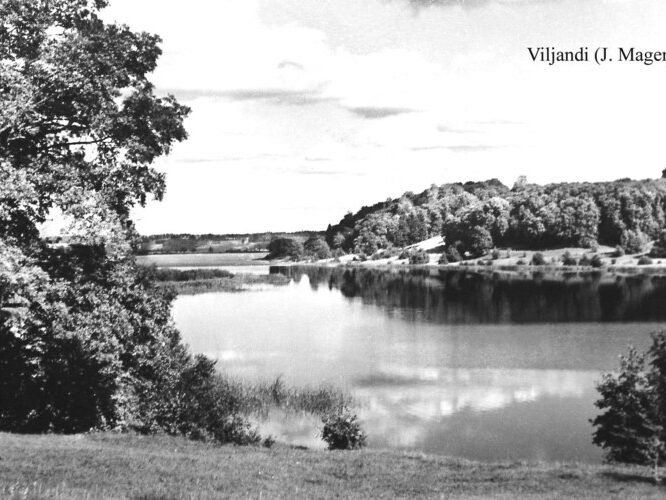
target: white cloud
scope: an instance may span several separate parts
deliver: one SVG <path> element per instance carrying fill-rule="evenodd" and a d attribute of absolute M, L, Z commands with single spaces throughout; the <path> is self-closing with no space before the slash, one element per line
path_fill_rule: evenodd
<path fill-rule="evenodd" d="M 340 218 L 345 211 L 409 190 L 421 190 L 431 183 L 497 177 L 509 183 L 522 173 L 536 181 L 609 178 L 659 175 L 665 152 L 660 136 L 666 111 L 666 98 L 660 88 L 666 74 L 663 66 L 620 65 L 603 67 L 578 65 L 548 67 L 530 62 L 526 48 L 530 44 L 574 47 L 584 44 L 643 46 L 647 49 L 666 48 L 666 36 L 661 28 L 666 17 L 666 6 L 654 0 L 633 4 L 592 0 L 586 2 L 560 1 L 518 6 L 491 2 L 479 9 L 427 9 L 415 16 L 404 2 L 369 1 L 361 5 L 350 0 L 324 4 L 303 0 L 243 0 L 178 2 L 114 0 L 109 16 L 129 21 L 134 27 L 160 33 L 164 39 L 164 56 L 153 78 L 161 90 L 173 90 L 194 109 L 187 123 L 191 138 L 159 165 L 169 174 L 166 202 L 138 212 L 141 231 L 232 231 L 321 227 Z M 220 197 L 211 186 L 225 186 L 226 194 Z M 326 167 L 307 158 L 326 159 Z"/>

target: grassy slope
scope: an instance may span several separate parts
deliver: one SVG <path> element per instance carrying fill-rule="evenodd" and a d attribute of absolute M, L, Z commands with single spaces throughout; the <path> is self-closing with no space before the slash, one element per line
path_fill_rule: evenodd
<path fill-rule="evenodd" d="M 516 498 L 664 498 L 666 487 L 653 486 L 642 469 L 568 464 L 527 464 L 519 463 L 487 464 L 415 454 L 371 451 L 355 452 L 325 452 L 293 449 L 278 445 L 272 449 L 210 446 L 191 442 L 179 438 L 105 434 L 78 436 L 24 436 L 0 433 L 0 497 L 19 498 L 218 498 L 222 497 L 265 498 L 358 498 L 377 497 Z"/>

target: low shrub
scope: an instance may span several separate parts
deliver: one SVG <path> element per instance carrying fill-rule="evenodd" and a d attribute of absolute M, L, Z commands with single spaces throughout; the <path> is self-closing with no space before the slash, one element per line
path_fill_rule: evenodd
<path fill-rule="evenodd" d="M 574 266 L 578 265 L 578 261 L 571 255 L 569 251 L 567 251 L 562 255 L 562 259 L 563 265 L 568 266 Z"/>
<path fill-rule="evenodd" d="M 653 264 L 653 260 L 647 256 L 641 256 L 638 260 L 637 264 L 640 265 L 651 265 Z"/>
<path fill-rule="evenodd" d="M 498 260 L 500 257 L 500 251 L 496 248 L 492 250 L 491 256 L 493 260 Z"/>
<path fill-rule="evenodd" d="M 406 252 L 402 251 L 399 248 L 393 247 L 385 249 L 381 249 L 377 251 L 371 256 L 371 260 L 377 260 L 390 258 L 396 256 L 400 256 L 400 258 L 404 258 L 408 258 Z M 401 255 L 405 255 L 404 257 Z"/>
<path fill-rule="evenodd" d="M 517 267 L 518 266 L 522 266 L 526 265 L 526 262 L 524 260 L 520 259 L 516 262 Z"/>
<path fill-rule="evenodd" d="M 544 257 L 540 252 L 536 252 L 533 256 L 531 260 L 531 265 L 538 266 L 545 265 L 546 261 Z"/>
<path fill-rule="evenodd" d="M 215 361 L 199 355 L 186 361 L 186 365 L 175 372 L 167 369 L 160 375 L 163 379 L 161 385 L 142 395 L 141 412 L 145 426 L 137 426 L 136 430 L 147 433 L 161 430 L 173 435 L 183 435 L 191 439 L 224 443 L 232 443 L 240 445 L 257 444 L 261 441 L 260 435 L 250 422 L 244 411 L 243 396 L 235 384 L 231 383 L 215 371 Z"/>
<path fill-rule="evenodd" d="M 463 260 L 459 252 L 455 246 L 450 246 L 445 253 L 446 257 L 447 257 L 448 261 L 453 263 L 462 261 Z"/>
<path fill-rule="evenodd" d="M 617 245 L 613 254 L 613 257 L 621 257 L 625 255 L 625 251 L 623 247 L 619 245 L 618 246 Z"/>
<path fill-rule="evenodd" d="M 591 260 L 589 256 L 587 255 L 583 255 L 579 262 L 579 265 L 582 266 L 591 266 Z"/>
<path fill-rule="evenodd" d="M 429 262 L 429 256 L 424 250 L 420 249 L 410 253 L 409 258 L 409 263 L 413 265 L 428 264 Z"/>
<path fill-rule="evenodd" d="M 602 260 L 600 256 L 598 254 L 594 254 L 596 255 L 593 255 L 590 261 L 590 265 L 595 268 L 600 268 L 604 265 Z"/>
<path fill-rule="evenodd" d="M 447 259 L 446 253 L 442 253 L 438 261 L 439 264 L 444 265 L 448 264 L 449 262 L 448 257 Z"/>
<path fill-rule="evenodd" d="M 347 408 L 343 408 L 342 410 L 333 414 L 326 416 L 322 419 L 323 424 L 322 439 L 327 443 L 329 450 L 352 450 L 359 449 L 365 446 L 367 438 L 359 423 L 356 415 L 350 412 Z"/>
<path fill-rule="evenodd" d="M 401 249 L 396 247 L 391 247 L 386 249 L 385 249 L 383 254 L 385 258 L 394 257 L 400 255 L 401 251 Z"/>

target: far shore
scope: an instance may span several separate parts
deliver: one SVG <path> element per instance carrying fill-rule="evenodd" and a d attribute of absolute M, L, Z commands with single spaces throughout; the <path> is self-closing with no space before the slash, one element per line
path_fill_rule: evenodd
<path fill-rule="evenodd" d="M 410 264 L 408 259 L 395 255 L 384 258 L 369 258 L 354 254 L 346 254 L 336 258 L 316 260 L 269 259 L 267 255 L 254 254 L 255 259 L 249 260 L 247 256 L 238 259 L 234 256 L 219 263 L 213 262 L 210 254 L 188 254 L 188 262 L 178 262 L 174 268 L 169 264 L 160 266 L 164 269 L 200 269 L 204 274 L 206 269 L 224 268 L 230 276 L 220 277 L 196 276 L 176 282 L 167 278 L 159 281 L 175 287 L 179 294 L 193 294 L 217 291 L 238 292 L 282 285 L 286 285 L 289 281 L 274 274 L 248 273 L 254 266 L 279 267 L 303 267 L 365 269 L 392 272 L 402 270 L 453 271 L 512 276 L 528 279 L 538 276 L 548 276 L 554 279 L 561 279 L 576 275 L 600 274 L 608 278 L 627 276 L 666 276 L 666 258 L 650 258 L 650 264 L 639 264 L 640 259 L 646 253 L 615 256 L 615 249 L 610 247 L 600 247 L 595 250 L 571 247 L 567 248 L 540 250 L 525 250 L 497 249 L 494 259 L 492 254 L 445 264 L 439 264 L 441 253 L 427 253 L 429 262 L 420 264 Z M 596 267 L 591 265 L 563 265 L 563 257 L 566 253 L 577 260 L 599 255 L 601 265 Z M 545 265 L 531 265 L 532 259 L 537 252 L 542 254 Z M 147 265 L 150 261 L 150 256 L 142 256 L 139 261 Z M 159 259 L 168 259 L 169 255 L 159 254 Z M 183 274 L 197 271 L 179 271 Z M 207 262 L 198 262 L 203 257 Z M 418 249 L 419 245 L 411 247 Z"/>
<path fill-rule="evenodd" d="M 638 264 L 639 260 L 645 253 L 614 256 L 615 249 L 608 247 L 600 247 L 595 250 L 571 247 L 569 248 L 538 250 L 522 250 L 498 249 L 500 256 L 494 260 L 490 254 L 475 258 L 469 258 L 459 262 L 444 264 L 439 263 L 442 253 L 429 253 L 429 262 L 421 264 L 410 264 L 408 259 L 397 256 L 376 259 L 368 258 L 364 259 L 357 255 L 349 254 L 336 258 L 317 260 L 301 260 L 297 261 L 286 259 L 270 260 L 270 266 L 355 267 L 382 270 L 409 269 L 437 269 L 455 271 L 523 273 L 589 273 L 593 272 L 616 275 L 620 274 L 635 275 L 657 275 L 666 274 L 666 258 L 650 258 L 651 264 Z M 597 254 L 601 260 L 601 266 L 597 267 L 590 265 L 565 265 L 561 262 L 566 252 L 572 257 L 578 260 L 584 256 L 590 258 Z M 542 254 L 546 263 L 542 265 L 531 265 L 532 258 L 538 253 Z"/>

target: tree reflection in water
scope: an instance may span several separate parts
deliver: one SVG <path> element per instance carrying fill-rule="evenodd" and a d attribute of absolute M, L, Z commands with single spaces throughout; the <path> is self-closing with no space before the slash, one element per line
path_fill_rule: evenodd
<path fill-rule="evenodd" d="M 364 303 L 380 306 L 392 315 L 397 314 L 406 319 L 449 324 L 479 324 L 587 322 L 625 322 L 666 321 L 666 276 L 617 276 L 599 273 L 569 273 L 550 275 L 538 273 L 482 273 L 436 269 L 380 270 L 361 268 L 328 268 L 305 266 L 271 267 L 271 273 L 281 273 L 297 281 L 306 274 L 314 291 L 324 285 L 339 291 L 348 298 L 360 298 Z"/>

